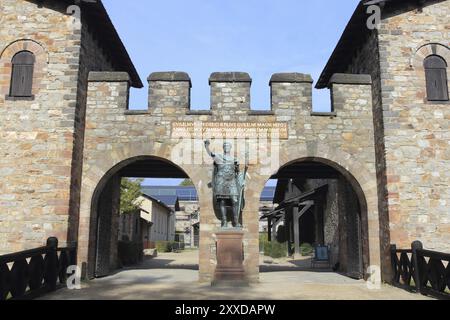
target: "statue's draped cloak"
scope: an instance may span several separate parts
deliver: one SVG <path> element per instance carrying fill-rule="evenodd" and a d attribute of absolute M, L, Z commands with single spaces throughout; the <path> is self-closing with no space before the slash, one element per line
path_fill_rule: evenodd
<path fill-rule="evenodd" d="M 220 155 L 216 155 L 214 166 L 214 183 L 213 181 L 215 195 L 219 196 L 230 197 L 235 197 L 239 196 L 239 189 L 236 168 L 238 164 L 237 160 L 233 158 L 228 159 Z"/>
<path fill-rule="evenodd" d="M 212 183 L 214 200 L 218 197 L 224 198 L 235 199 L 239 202 L 241 209 L 244 207 L 243 196 L 242 192 L 244 187 L 245 179 L 242 173 L 238 173 L 239 164 L 236 158 L 231 157 L 227 159 L 222 155 L 215 155 L 213 179 Z M 219 201 L 214 201 L 214 207 L 216 216 L 220 221 L 221 215 Z"/>

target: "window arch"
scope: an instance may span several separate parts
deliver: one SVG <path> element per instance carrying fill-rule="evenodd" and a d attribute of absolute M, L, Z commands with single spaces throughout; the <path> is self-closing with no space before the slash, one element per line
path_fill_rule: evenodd
<path fill-rule="evenodd" d="M 449 99 L 448 89 L 447 74 L 447 64 L 445 60 L 441 57 L 437 55 L 429 55 L 424 61 L 424 65 L 426 78 L 427 96 L 428 101 L 448 101 Z"/>
<path fill-rule="evenodd" d="M 32 89 L 33 77 L 35 61 L 35 57 L 33 53 L 29 51 L 21 51 L 16 54 L 12 59 L 12 73 L 11 78 L 10 97 L 32 97 Z"/>

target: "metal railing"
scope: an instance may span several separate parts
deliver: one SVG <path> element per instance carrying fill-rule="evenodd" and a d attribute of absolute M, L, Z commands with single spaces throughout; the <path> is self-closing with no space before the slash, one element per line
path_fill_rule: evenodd
<path fill-rule="evenodd" d="M 391 245 L 391 260 L 393 276 L 392 281 L 393 285 L 411 291 L 441 299 L 450 300 L 450 254 L 432 251 L 423 249 L 423 245 L 420 241 L 416 241 L 411 244 L 411 249 L 397 249 L 396 245 Z"/>
<path fill-rule="evenodd" d="M 54 291 L 66 284 L 68 267 L 72 265 L 76 265 L 76 257 L 77 249 L 75 245 L 65 248 L 58 248 L 58 238 L 48 238 L 46 246 L 34 249 L 6 255 L 0 256 L 0 300 L 20 300 L 33 299 L 49 292 Z"/>

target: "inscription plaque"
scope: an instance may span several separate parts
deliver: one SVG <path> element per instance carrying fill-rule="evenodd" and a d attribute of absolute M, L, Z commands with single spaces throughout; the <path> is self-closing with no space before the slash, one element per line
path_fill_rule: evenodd
<path fill-rule="evenodd" d="M 269 139 L 288 139 L 288 124 L 284 122 L 172 122 L 172 138 L 195 138 L 199 139 L 212 138 L 234 139 L 238 138 L 247 139 L 256 139 L 260 138 Z"/>

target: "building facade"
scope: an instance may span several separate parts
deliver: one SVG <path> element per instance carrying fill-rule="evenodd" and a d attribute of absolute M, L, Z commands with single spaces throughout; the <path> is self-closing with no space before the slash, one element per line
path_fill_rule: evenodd
<path fill-rule="evenodd" d="M 200 210 L 196 188 L 192 186 L 143 186 L 142 192 L 155 198 L 167 205 L 175 212 L 176 220 L 176 241 L 184 244 L 184 247 L 198 248 L 198 241 L 194 238 L 198 237 L 198 225 L 200 218 Z"/>
<path fill-rule="evenodd" d="M 142 242 L 145 249 L 153 249 L 158 241 L 175 241 L 175 213 L 169 206 L 157 199 L 144 194 L 136 200 L 139 204 L 139 210 L 135 212 L 123 214 L 120 215 L 119 230 L 119 240 L 128 239 L 129 241 Z"/>
<path fill-rule="evenodd" d="M 385 264 L 389 263 L 388 253 L 390 242 L 402 248 L 409 247 L 412 241 L 421 240 L 429 250 L 450 251 L 449 178 L 450 112 L 448 94 L 449 81 L 450 41 L 449 25 L 450 1 L 376 1 L 382 8 L 382 19 L 378 28 L 371 31 L 364 26 L 364 4 L 359 5 L 319 80 L 317 88 L 325 87 L 333 72 L 363 73 L 370 74 L 373 80 L 373 105 L 376 148 L 380 219 L 383 230 L 382 248 L 384 252 Z M 428 68 L 429 59 L 436 59 L 436 70 L 432 71 Z"/>
<path fill-rule="evenodd" d="M 154 247 L 155 242 L 160 241 L 175 241 L 175 229 L 176 219 L 174 210 L 161 201 L 157 199 L 144 194 L 144 195 L 137 199 L 141 202 L 140 209 L 141 207 L 141 218 L 147 221 L 151 222 L 151 227 L 146 230 L 146 239 L 148 247 Z"/>
<path fill-rule="evenodd" d="M 82 4 L 83 15 L 80 21 L 69 6 L 75 1 L 46 1 L 0 0 L 0 9 L 0 122 L 0 253 L 7 253 L 41 246 L 46 237 L 57 236 L 63 244 L 78 240 L 78 231 L 81 175 L 88 76 L 89 71 L 126 71 L 133 75 L 133 86 L 143 87 L 139 77 L 102 4 Z M 14 71 L 17 79 L 26 79 L 24 88 L 14 87 Z M 23 74 L 17 74 L 21 70 L 25 70 Z"/>

